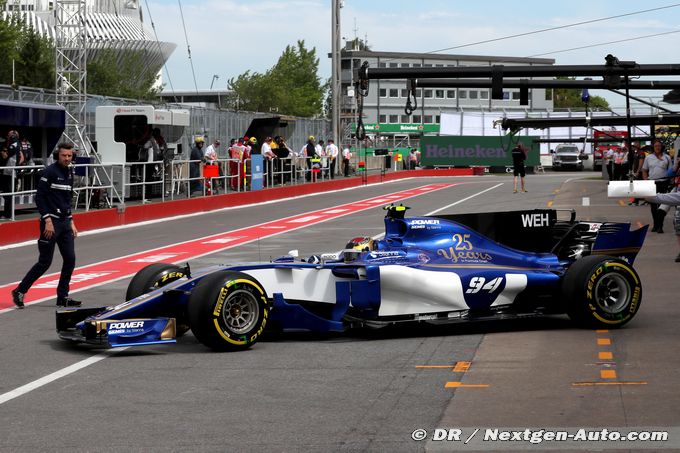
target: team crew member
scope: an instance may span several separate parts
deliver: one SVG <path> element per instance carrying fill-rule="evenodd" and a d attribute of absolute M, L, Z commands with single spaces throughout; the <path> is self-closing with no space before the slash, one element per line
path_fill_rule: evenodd
<path fill-rule="evenodd" d="M 517 188 L 518 176 L 521 180 L 521 192 L 527 192 L 525 188 L 525 167 L 524 163 L 526 159 L 526 149 L 523 143 L 519 142 L 512 150 L 513 167 L 514 183 L 514 193 L 517 193 Z"/>
<path fill-rule="evenodd" d="M 656 189 L 658 194 L 667 193 L 669 182 L 666 178 L 668 171 L 673 165 L 670 157 L 665 152 L 663 145 L 660 141 L 656 140 L 653 145 L 654 153 L 647 156 L 644 161 L 642 167 L 643 179 L 648 180 L 655 180 Z M 659 204 L 655 203 L 650 203 L 650 207 L 653 221 L 653 225 L 652 232 L 663 233 L 663 225 L 666 212 L 659 209 Z"/>
<path fill-rule="evenodd" d="M 75 260 L 74 239 L 78 233 L 72 217 L 71 206 L 73 179 L 73 175 L 69 167 L 73 159 L 73 153 L 72 145 L 65 143 L 60 143 L 55 152 L 55 163 L 46 168 L 38 184 L 36 196 L 36 203 L 40 216 L 40 236 L 38 241 L 39 257 L 38 262 L 33 266 L 15 289 L 11 291 L 14 304 L 19 308 L 24 308 L 24 296 L 35 282 L 45 273 L 50 266 L 54 255 L 55 244 L 58 246 L 63 259 L 63 264 L 57 290 L 57 306 L 62 307 L 80 306 L 81 302 L 68 297 L 70 280 L 75 266 Z"/>

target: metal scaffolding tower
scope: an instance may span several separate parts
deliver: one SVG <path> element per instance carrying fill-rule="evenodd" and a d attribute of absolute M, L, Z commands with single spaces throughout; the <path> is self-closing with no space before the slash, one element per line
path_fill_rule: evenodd
<path fill-rule="evenodd" d="M 73 143 L 75 148 L 82 154 L 89 154 L 90 148 L 86 132 L 86 120 L 85 116 L 87 77 L 86 65 L 87 59 L 87 49 L 86 45 L 87 31 L 85 18 L 86 6 L 86 0 L 56 0 L 55 5 L 56 91 L 56 103 L 64 107 L 66 111 L 66 125 L 64 133 L 64 139 Z"/>

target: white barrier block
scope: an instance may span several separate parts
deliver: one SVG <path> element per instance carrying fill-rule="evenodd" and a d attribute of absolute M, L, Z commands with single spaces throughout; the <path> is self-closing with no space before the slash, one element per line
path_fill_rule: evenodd
<path fill-rule="evenodd" d="M 628 198 L 630 197 L 637 198 L 656 196 L 656 186 L 654 181 L 644 180 L 637 180 L 635 181 L 610 181 L 608 185 L 608 198 Z"/>

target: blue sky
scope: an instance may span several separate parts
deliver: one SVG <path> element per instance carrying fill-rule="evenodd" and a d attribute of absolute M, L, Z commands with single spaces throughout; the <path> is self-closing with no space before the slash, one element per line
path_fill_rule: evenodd
<path fill-rule="evenodd" d="M 674 5 L 673 1 L 590 0 L 514 2 L 491 0 L 473 2 L 454 0 L 403 1 L 399 0 L 345 0 L 342 10 L 342 36 L 351 40 L 356 35 L 367 40 L 373 50 L 427 52 L 547 28 Z M 262 0 L 181 0 L 198 88 L 208 90 L 215 74 L 214 88 L 226 88 L 227 80 L 247 70 L 262 72 L 273 66 L 286 45 L 303 39 L 308 47 L 316 47 L 320 62 L 320 76 L 330 77 L 330 61 L 326 56 L 330 50 L 331 0 L 294 0 L 284 1 Z M 680 3 L 672 7 L 584 25 L 450 50 L 441 53 L 486 55 L 527 56 L 546 53 L 545 58 L 554 58 L 557 64 L 603 64 L 606 53 L 611 53 L 623 60 L 634 60 L 640 63 L 680 63 Z M 167 65 L 174 90 L 193 90 L 194 84 L 177 0 L 147 0 L 160 39 L 179 44 Z M 566 49 L 673 31 L 677 33 L 565 52 L 556 52 Z M 146 3 L 141 1 L 146 24 L 150 27 Z M 610 101 L 621 103 L 614 94 Z"/>

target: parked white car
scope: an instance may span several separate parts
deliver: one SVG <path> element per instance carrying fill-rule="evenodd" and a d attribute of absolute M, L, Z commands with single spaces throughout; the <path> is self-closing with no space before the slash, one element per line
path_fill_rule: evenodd
<path fill-rule="evenodd" d="M 552 165 L 553 169 L 572 168 L 578 170 L 583 170 L 584 166 L 584 161 L 588 157 L 582 153 L 577 146 L 564 144 L 566 145 L 558 145 L 552 153 Z"/>

